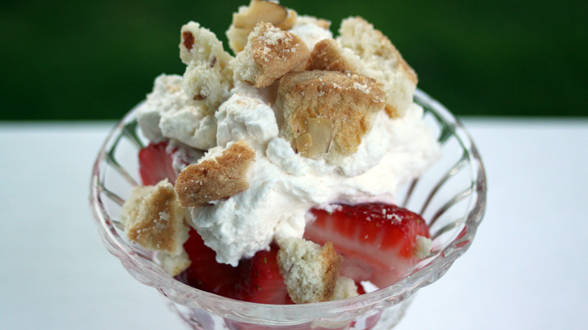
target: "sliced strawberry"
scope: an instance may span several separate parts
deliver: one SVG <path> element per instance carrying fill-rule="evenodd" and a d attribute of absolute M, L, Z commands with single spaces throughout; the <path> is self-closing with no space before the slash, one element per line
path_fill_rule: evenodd
<path fill-rule="evenodd" d="M 250 259 L 242 261 L 239 266 L 239 271 L 241 279 L 236 288 L 236 298 L 251 302 L 270 304 L 291 304 L 293 303 L 289 297 L 285 283 L 278 266 L 277 259 L 277 253 L 279 249 L 276 244 L 272 244 L 270 251 L 259 251 Z"/>
<path fill-rule="evenodd" d="M 201 237 L 195 230 L 191 228 L 189 234 L 189 238 L 184 245 L 184 248 L 190 258 L 191 262 L 191 266 L 176 278 L 187 284 L 196 288 L 227 297 L 234 298 L 235 284 L 240 279 L 238 268 L 225 264 L 217 263 L 215 259 L 216 254 L 215 251 L 205 245 Z"/>
<path fill-rule="evenodd" d="M 316 209 L 310 210 L 317 219 L 307 225 L 305 237 L 321 245 L 332 240 L 336 250 L 344 256 L 341 273 L 357 281 L 370 281 L 380 287 L 388 286 L 407 274 L 419 259 L 415 255 L 417 243 L 417 236 L 429 237 L 428 227 L 421 216 L 403 208 L 394 205 L 379 203 L 366 203 L 355 205 L 339 205 L 334 212 L 330 213 L 324 210 Z"/>
<path fill-rule="evenodd" d="M 139 151 L 139 172 L 144 185 L 155 185 L 160 181 L 167 178 L 172 184 L 175 183 L 176 175 L 171 162 L 173 161 L 171 152 L 165 151 L 168 145 L 167 141 L 157 143 L 151 143 L 146 147 Z"/>
<path fill-rule="evenodd" d="M 278 247 L 273 243 L 270 251 L 259 251 L 252 258 L 241 260 L 237 268 L 226 264 L 216 263 L 216 252 L 205 245 L 201 237 L 194 229 L 190 229 L 189 238 L 184 247 L 191 261 L 191 266 L 175 278 L 193 287 L 230 298 L 238 299 L 252 302 L 270 304 L 292 304 L 287 292 L 287 288 L 278 267 L 277 258 Z"/>

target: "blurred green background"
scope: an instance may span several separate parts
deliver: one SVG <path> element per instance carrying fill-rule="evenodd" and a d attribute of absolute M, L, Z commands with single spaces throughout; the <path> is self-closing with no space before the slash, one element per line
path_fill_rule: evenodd
<path fill-rule="evenodd" d="M 330 19 L 336 31 L 342 18 L 352 15 L 361 15 L 385 33 L 419 74 L 419 87 L 430 93 L 458 115 L 551 116 L 588 116 L 588 74 L 587 1 L 444 1 L 423 0 L 409 1 L 304 1 L 282 0 L 282 4 L 295 9 L 301 14 L 309 14 Z M 2 108 L 0 120 L 74 120 L 119 118 L 151 90 L 154 77 L 161 73 L 183 73 L 184 67 L 178 57 L 179 29 L 188 20 L 198 21 L 218 34 L 226 42 L 224 33 L 231 21 L 231 13 L 249 1 L 170 1 L 154 0 L 132 1 L 26 1 L 3 0 L 0 5 L 0 22 L 2 77 L 1 82 Z"/>

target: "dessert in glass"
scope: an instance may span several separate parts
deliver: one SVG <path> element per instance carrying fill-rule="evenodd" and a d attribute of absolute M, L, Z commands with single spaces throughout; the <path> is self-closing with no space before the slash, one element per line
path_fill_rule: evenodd
<path fill-rule="evenodd" d="M 105 246 L 136 279 L 159 290 L 187 324 L 196 329 L 389 329 L 398 323 L 416 291 L 438 279 L 470 245 L 485 209 L 486 185 L 484 169 L 476 147 L 465 129 L 443 106 L 416 88 L 417 75 L 387 38 L 361 17 L 345 18 L 335 39 L 326 20 L 300 14 L 271 1 L 252 0 L 250 4 L 239 8 L 227 33 L 234 56 L 228 53 L 214 34 L 193 21 L 184 25 L 180 33 L 180 57 L 187 67 L 183 75 L 159 75 L 148 98 L 125 116 L 107 138 L 95 162 L 91 183 L 91 202 Z"/>

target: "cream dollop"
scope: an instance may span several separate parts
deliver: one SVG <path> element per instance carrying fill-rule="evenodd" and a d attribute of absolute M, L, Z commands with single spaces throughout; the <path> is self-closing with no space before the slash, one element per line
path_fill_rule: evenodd
<path fill-rule="evenodd" d="M 300 16 L 295 24 L 289 31 L 297 36 L 304 41 L 308 48 L 311 52 L 316 43 L 324 39 L 331 38 L 333 37 L 331 32 L 327 29 L 324 28 L 317 25 L 316 19 L 311 17 L 305 16 Z"/>
<path fill-rule="evenodd" d="M 208 113 L 198 104 L 189 99 L 183 90 L 182 85 L 183 77 L 178 75 L 166 75 L 162 74 L 155 79 L 153 91 L 147 95 L 147 100 L 137 109 L 137 119 L 142 132 L 149 140 L 156 141 L 165 138 L 175 139 L 191 147 L 204 150 L 216 146 L 216 122 L 213 115 Z"/>
<path fill-rule="evenodd" d="M 244 140 L 248 141 L 251 146 L 257 149 L 262 147 L 271 138 L 278 135 L 278 127 L 274 117 L 274 113 L 271 107 L 266 105 L 261 99 L 239 94 L 233 94 L 230 98 L 221 105 L 215 115 L 217 123 L 216 139 L 219 146 L 226 146 L 230 141 Z"/>

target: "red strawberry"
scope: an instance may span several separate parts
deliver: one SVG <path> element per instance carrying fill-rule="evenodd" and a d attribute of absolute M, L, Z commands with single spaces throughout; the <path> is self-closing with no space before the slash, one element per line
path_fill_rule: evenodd
<path fill-rule="evenodd" d="M 173 184 L 175 183 L 176 175 L 172 165 L 172 155 L 166 151 L 168 143 L 167 141 L 156 143 L 151 143 L 146 147 L 139 151 L 139 172 L 144 185 L 154 185 L 166 178 Z"/>
<path fill-rule="evenodd" d="M 235 284 L 240 277 L 237 268 L 226 264 L 217 263 L 215 259 L 216 254 L 215 251 L 205 245 L 201 237 L 195 230 L 191 228 L 189 234 L 189 238 L 184 245 L 184 249 L 190 258 L 191 264 L 189 268 L 179 275 L 177 279 L 187 284 L 196 288 L 227 297 L 234 297 L 234 292 Z"/>
<path fill-rule="evenodd" d="M 344 256 L 342 267 L 342 274 L 358 281 L 368 280 L 380 287 L 388 286 L 407 274 L 418 259 L 415 255 L 417 236 L 429 237 L 428 226 L 420 215 L 394 205 L 379 203 L 366 203 L 355 205 L 341 205 L 332 213 L 318 209 L 310 210 L 316 217 L 315 221 L 308 224 L 304 237 L 321 245 L 332 240 L 336 250 Z"/>
<path fill-rule="evenodd" d="M 366 293 L 366 291 L 363 285 L 360 281 L 355 281 L 355 284 L 357 288 L 357 293 L 360 295 L 362 295 Z"/>
<path fill-rule="evenodd" d="M 285 283 L 278 266 L 277 259 L 277 253 L 279 249 L 276 244 L 272 244 L 270 251 L 259 251 L 250 259 L 242 261 L 239 266 L 239 271 L 241 279 L 236 288 L 236 298 L 247 301 L 252 302 L 270 304 L 291 304 L 293 303 L 289 297 Z"/>
<path fill-rule="evenodd" d="M 184 247 L 191 261 L 191 266 L 176 278 L 189 285 L 199 289 L 231 298 L 259 303 L 274 304 L 291 304 L 292 302 L 288 296 L 287 289 L 277 263 L 277 253 L 279 248 L 274 243 L 269 251 L 259 251 L 250 259 L 241 260 L 237 268 L 226 264 L 217 263 L 215 258 L 216 252 L 205 245 L 201 237 L 194 229 L 190 229 L 190 236 Z"/>

